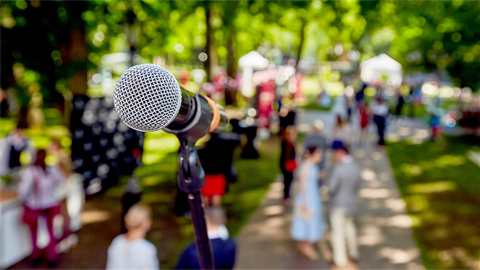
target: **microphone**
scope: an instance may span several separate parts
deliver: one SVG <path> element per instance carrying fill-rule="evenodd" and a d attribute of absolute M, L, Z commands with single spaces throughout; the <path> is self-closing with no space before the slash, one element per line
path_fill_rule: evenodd
<path fill-rule="evenodd" d="M 170 133 L 178 134 L 187 132 L 204 133 L 197 136 L 203 136 L 210 132 L 217 132 L 222 130 L 228 123 L 228 119 L 222 107 L 209 98 L 198 94 L 194 94 L 186 90 L 180 86 L 174 76 L 167 70 L 159 66 L 151 64 L 141 64 L 130 68 L 122 74 L 116 85 L 114 92 L 114 106 L 120 118 L 125 124 L 133 129 L 144 132 L 155 131 L 162 129 Z"/>
<path fill-rule="evenodd" d="M 174 76 L 164 68 L 150 64 L 142 64 L 130 68 L 122 74 L 116 85 L 114 92 L 114 106 L 119 116 L 126 125 L 136 130 L 146 132 L 162 129 L 177 136 L 180 142 L 178 181 L 179 188 L 188 194 L 188 199 L 195 231 L 195 239 L 199 256 L 200 265 L 202 269 L 214 269 L 214 262 L 210 247 L 210 243 L 207 232 L 202 201 L 201 189 L 205 183 L 205 174 L 198 157 L 195 147 L 195 142 L 210 132 L 221 131 L 228 122 L 223 108 L 207 97 L 189 92 L 180 86 Z"/>

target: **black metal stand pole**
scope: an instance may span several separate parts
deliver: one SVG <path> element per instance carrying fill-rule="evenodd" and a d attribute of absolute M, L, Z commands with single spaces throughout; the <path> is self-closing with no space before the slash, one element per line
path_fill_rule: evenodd
<path fill-rule="evenodd" d="M 192 104 L 196 112 L 196 116 L 188 126 L 181 130 L 173 130 L 165 129 L 165 131 L 175 134 L 179 140 L 180 144 L 179 166 L 178 179 L 179 188 L 188 194 L 188 199 L 193 223 L 195 231 L 195 240 L 198 252 L 200 265 L 201 269 L 215 269 L 214 262 L 211 250 L 206 226 L 204 209 L 200 190 L 205 184 L 205 174 L 198 157 L 195 147 L 196 141 L 207 134 L 210 128 L 210 122 L 212 118 L 212 111 L 209 106 L 207 100 L 200 95 L 196 94 Z"/>
<path fill-rule="evenodd" d="M 202 197 L 200 192 L 196 192 L 188 195 L 188 199 L 190 207 L 192 220 L 194 225 L 195 231 L 195 239 L 198 252 L 199 256 L 200 267 L 203 269 L 214 269 L 214 265 L 210 247 L 210 239 L 209 241 L 204 214 L 204 210 L 202 202 Z"/>
<path fill-rule="evenodd" d="M 178 135 L 180 142 L 179 173 L 178 183 L 179 181 L 179 187 L 188 194 L 188 199 L 195 232 L 195 240 L 198 252 L 200 265 L 201 269 L 215 269 L 213 257 L 211 251 L 206 225 L 205 216 L 202 198 L 200 190 L 205 185 L 205 175 L 197 154 L 195 147 L 195 139 L 179 136 Z"/>

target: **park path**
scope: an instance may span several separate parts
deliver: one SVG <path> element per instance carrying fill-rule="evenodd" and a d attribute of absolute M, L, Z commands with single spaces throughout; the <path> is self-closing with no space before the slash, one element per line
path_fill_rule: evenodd
<path fill-rule="evenodd" d="M 377 147 L 374 142 L 376 138 L 372 128 L 368 145 L 361 147 L 352 147 L 352 154 L 357 162 L 362 168 L 363 187 L 360 192 L 359 211 L 356 219 L 360 258 L 358 262 L 358 269 L 423 269 L 418 248 L 413 238 L 411 226 L 413 222 L 406 213 L 405 204 L 400 195 L 392 170 L 388 156 L 384 148 Z M 282 192 L 283 186 L 281 177 L 277 177 L 276 181 L 272 183 L 262 202 L 237 237 L 238 251 L 236 269 L 330 269 L 329 263 L 323 258 L 315 262 L 310 261 L 297 255 L 295 249 L 295 243 L 290 237 L 289 231 L 292 216 L 291 209 L 285 209 L 282 205 Z M 407 140 L 422 141 L 428 139 L 430 135 L 428 128 L 420 121 L 406 120 L 390 125 L 387 130 L 387 136 Z M 315 119 L 323 120 L 325 126 L 324 133 L 328 136 L 334 121 L 334 114 L 327 112 L 308 111 L 299 113 L 298 126 L 300 130 Z M 328 213 L 325 211 L 325 218 L 328 223 Z M 327 203 L 323 210 L 328 211 Z"/>

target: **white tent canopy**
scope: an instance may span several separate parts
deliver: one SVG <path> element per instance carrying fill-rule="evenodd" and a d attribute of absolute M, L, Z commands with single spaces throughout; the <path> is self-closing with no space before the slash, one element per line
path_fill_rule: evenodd
<path fill-rule="evenodd" d="M 239 59 L 239 65 L 244 68 L 249 67 L 255 69 L 264 69 L 268 66 L 269 62 L 268 59 L 265 58 L 257 52 L 255 51 L 251 51 Z"/>
<path fill-rule="evenodd" d="M 403 73 L 401 64 L 385 54 L 381 54 L 370 59 L 365 61 L 360 64 L 361 78 L 364 82 L 369 83 L 374 83 L 386 77 L 387 79 L 386 83 L 394 87 L 399 87 L 402 82 L 402 77 Z"/>
<path fill-rule="evenodd" d="M 256 51 L 251 51 L 245 55 L 240 58 L 238 62 L 243 69 L 242 87 L 241 88 L 242 94 L 247 97 L 251 97 L 255 94 L 252 81 L 253 74 L 253 70 L 262 70 L 268 67 L 269 62 L 266 58 L 261 55 Z"/>

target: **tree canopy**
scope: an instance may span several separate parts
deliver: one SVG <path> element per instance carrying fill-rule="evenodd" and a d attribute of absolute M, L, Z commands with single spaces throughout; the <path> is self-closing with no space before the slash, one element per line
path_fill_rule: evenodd
<path fill-rule="evenodd" d="M 278 65 L 284 56 L 317 64 L 321 61 L 338 59 L 342 56 L 334 49 L 340 45 L 343 52 L 358 50 L 364 60 L 381 53 L 387 53 L 402 64 L 406 72 L 446 70 L 455 85 L 476 90 L 480 87 L 480 28 L 473 26 L 480 24 L 480 1 L 428 1 L 424 0 L 408 1 L 327 1 L 323 0 L 305 1 L 265 1 L 261 0 L 239 1 L 137 1 L 92 0 L 87 2 L 56 1 L 48 2 L 19 0 L 1 3 L 2 89 L 15 88 L 22 103 L 26 104 L 32 92 L 40 91 L 46 100 L 60 99 L 68 92 L 80 92 L 86 89 L 87 74 L 95 73 L 105 54 L 133 50 L 149 62 L 160 55 L 171 64 L 186 64 L 197 68 L 204 65 L 199 59 L 200 52 L 207 52 L 209 66 L 226 66 L 230 76 L 234 77 L 238 58 L 252 50 L 257 50 Z M 86 86 L 74 89 L 79 83 Z"/>

